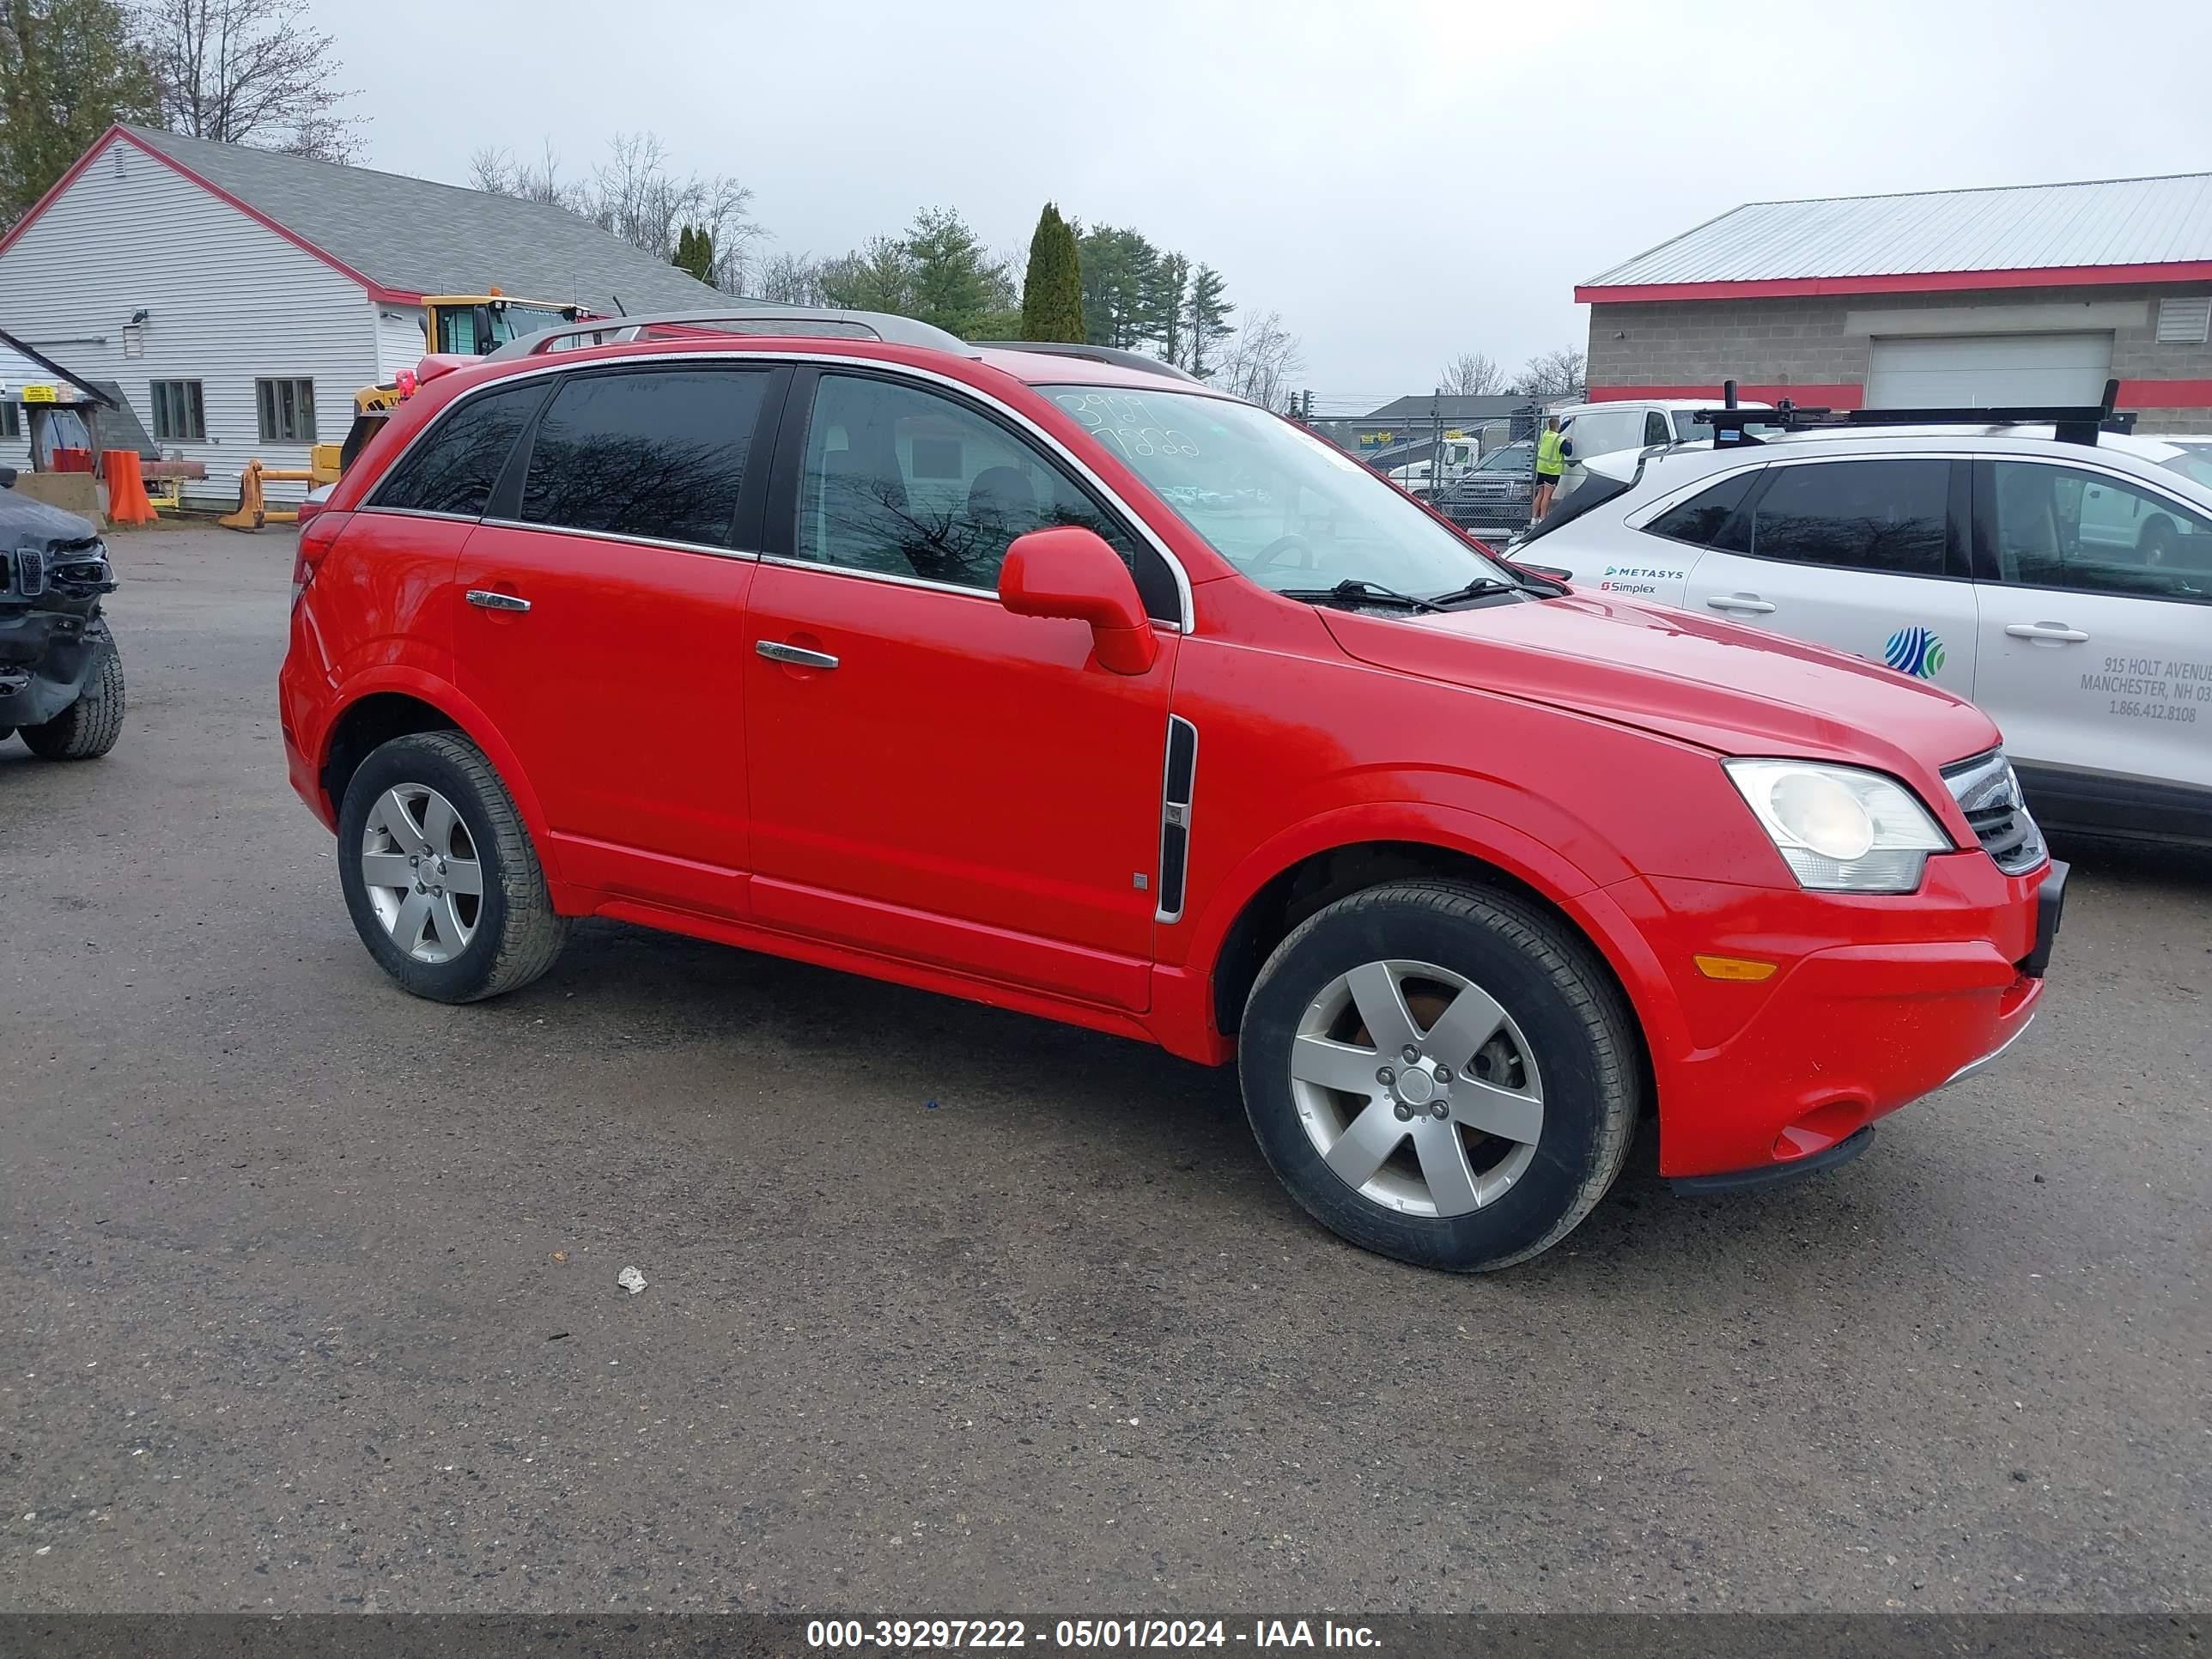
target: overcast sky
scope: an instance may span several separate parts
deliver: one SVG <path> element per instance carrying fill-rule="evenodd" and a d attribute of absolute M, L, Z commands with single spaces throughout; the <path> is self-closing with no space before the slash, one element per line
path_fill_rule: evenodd
<path fill-rule="evenodd" d="M 957 206 L 992 247 L 1024 246 L 1046 198 L 1085 222 L 1125 224 L 1222 270 L 1245 313 L 1277 310 L 1303 343 L 1307 385 L 1324 410 L 1352 413 L 1431 385 L 1446 357 L 1480 349 L 1515 368 L 1537 350 L 1588 340 L 1574 283 L 1743 201 L 2189 172 L 2212 168 L 2212 5 L 2142 0 L 2122 7 L 1917 0 L 1913 3 L 1487 3 L 1481 0 L 1071 4 L 1063 0 L 729 3 L 729 0 L 313 2 L 362 94 L 368 165 L 458 182 L 483 144 L 534 154 L 547 137 L 570 172 L 588 172 L 613 131 L 657 131 L 683 168 L 735 173 L 756 190 L 755 215 L 779 247 L 832 255 L 903 226 L 920 206 Z"/>

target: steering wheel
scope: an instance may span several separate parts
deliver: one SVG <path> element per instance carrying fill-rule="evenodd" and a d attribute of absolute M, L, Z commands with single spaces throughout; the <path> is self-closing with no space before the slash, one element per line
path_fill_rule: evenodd
<path fill-rule="evenodd" d="M 1253 562 L 1255 568 L 1272 568 L 1285 565 L 1301 568 L 1311 568 L 1314 559 L 1314 550 L 1303 536 L 1291 532 L 1277 538 L 1261 550 Z M 1302 558 L 1292 560 L 1289 555 L 1304 554 Z"/>

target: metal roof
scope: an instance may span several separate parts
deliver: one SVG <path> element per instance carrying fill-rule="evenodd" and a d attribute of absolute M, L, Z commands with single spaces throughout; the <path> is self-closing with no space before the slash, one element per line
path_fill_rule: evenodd
<path fill-rule="evenodd" d="M 690 276 L 559 207 L 410 177 L 125 125 L 127 135 L 380 288 L 406 295 L 479 292 L 495 285 L 516 298 L 580 303 L 601 314 L 614 313 L 617 295 L 629 311 L 696 308 L 725 298 Z"/>
<path fill-rule="evenodd" d="M 74 394 L 56 399 L 69 404 L 90 403 L 122 404 L 112 386 L 103 390 L 101 384 L 82 378 L 13 335 L 0 331 L 0 401 L 21 403 L 23 386 L 27 384 L 54 385 L 58 392 L 64 386 Z"/>
<path fill-rule="evenodd" d="M 1541 403 L 1541 399 L 1519 393 L 1488 395 L 1434 395 L 1416 393 L 1401 397 L 1364 416 L 1353 417 L 1358 423 L 1427 421 L 1433 411 L 1447 421 L 1468 422 L 1501 419 L 1528 410 Z"/>
<path fill-rule="evenodd" d="M 1588 280 L 1580 289 L 1952 273 L 2191 264 L 2212 261 L 2212 173 L 2128 179 L 1753 204 L 1735 209 Z"/>

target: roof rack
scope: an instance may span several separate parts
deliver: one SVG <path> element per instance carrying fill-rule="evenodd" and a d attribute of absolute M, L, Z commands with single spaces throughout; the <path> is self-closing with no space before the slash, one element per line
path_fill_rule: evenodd
<path fill-rule="evenodd" d="M 2010 406 L 1984 408 L 1945 407 L 1840 410 L 1799 407 L 1784 398 L 1770 410 L 1739 408 L 1734 380 L 1724 382 L 1723 407 L 1696 410 L 1695 418 L 1713 427 L 1716 448 L 1757 445 L 1765 441 L 1748 429 L 1753 426 L 1793 431 L 1840 428 L 1917 425 L 1998 426 L 2051 423 L 2057 441 L 2095 447 L 2100 431 L 2124 434 L 2132 431 L 2136 417 L 2133 411 L 2115 412 L 2120 381 L 2108 379 L 2101 404 L 2094 406 Z"/>
<path fill-rule="evenodd" d="M 1196 376 L 1175 365 L 1139 352 L 1122 349 L 1085 343 L 1008 340 L 987 340 L 969 343 L 978 348 L 1030 352 L 1073 358 L 1167 375 L 1193 384 L 1206 384 Z"/>
<path fill-rule="evenodd" d="M 885 313 L 787 306 L 735 300 L 732 308 L 592 319 L 514 339 L 489 355 L 493 360 L 507 360 L 592 345 L 698 335 L 763 335 L 866 339 L 974 356 L 973 348 L 957 336 L 927 323 Z"/>

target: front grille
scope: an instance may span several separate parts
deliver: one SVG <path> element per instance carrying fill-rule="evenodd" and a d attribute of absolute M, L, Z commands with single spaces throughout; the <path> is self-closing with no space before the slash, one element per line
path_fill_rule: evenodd
<path fill-rule="evenodd" d="M 2041 833 L 2024 804 L 2017 778 L 2001 749 L 1944 768 L 1942 775 L 1981 845 L 2006 874 L 2021 874 L 2043 863 L 2047 853 Z"/>

